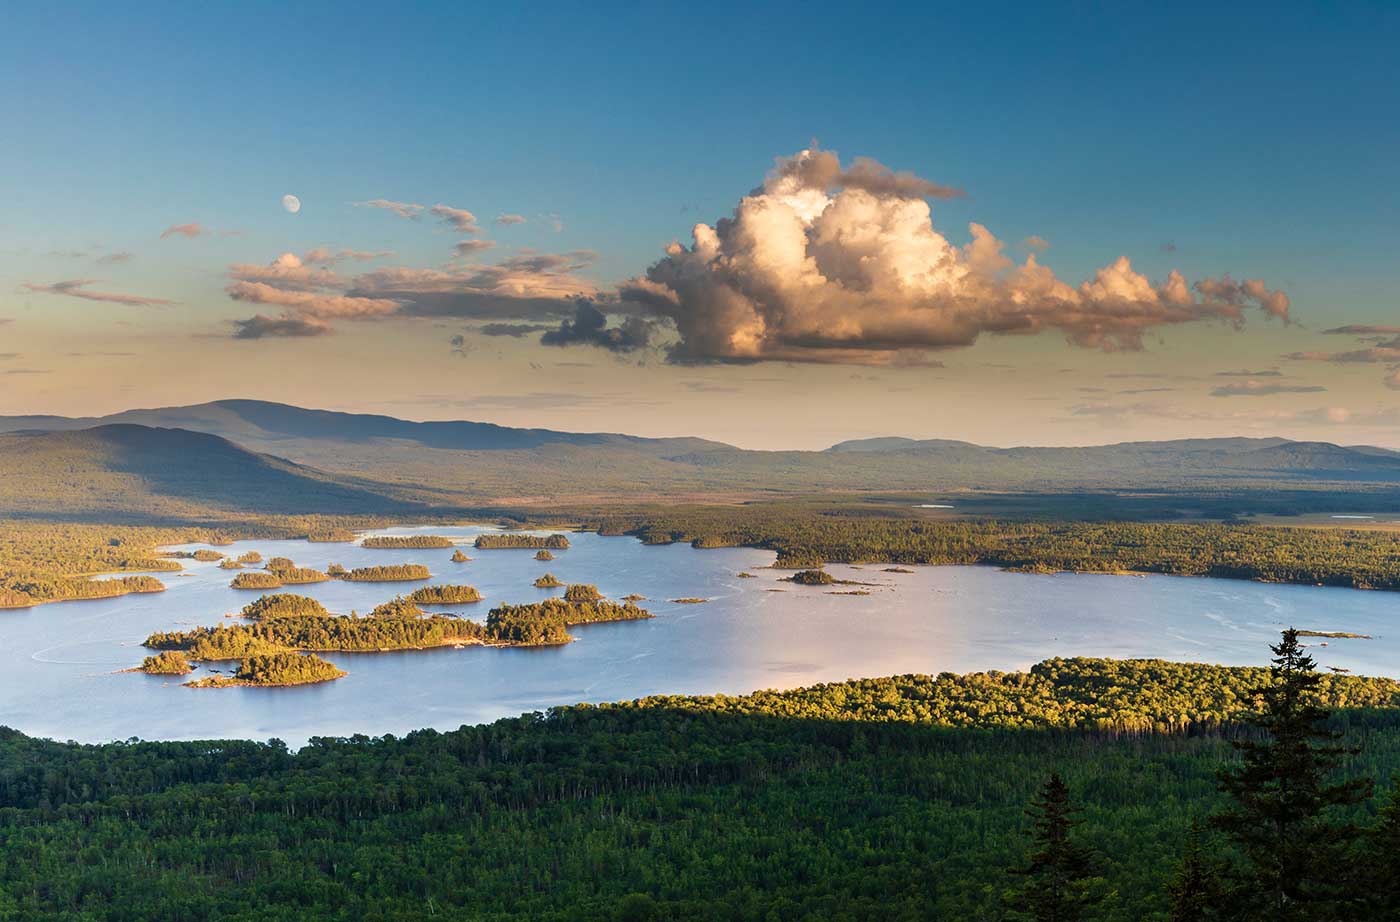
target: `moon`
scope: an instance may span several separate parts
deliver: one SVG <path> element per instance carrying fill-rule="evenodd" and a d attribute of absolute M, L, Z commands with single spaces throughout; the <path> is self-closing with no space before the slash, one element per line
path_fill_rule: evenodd
<path fill-rule="evenodd" d="M 301 201 L 296 195 L 288 194 L 283 196 L 282 201 L 282 205 L 287 212 L 294 214 L 299 212 L 301 207 Z"/>

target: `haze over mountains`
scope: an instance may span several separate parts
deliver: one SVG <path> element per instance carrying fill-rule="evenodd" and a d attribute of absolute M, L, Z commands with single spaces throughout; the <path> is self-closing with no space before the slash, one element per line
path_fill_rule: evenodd
<path fill-rule="evenodd" d="M 1183 491 L 1261 494 L 1266 491 L 1338 491 L 1368 497 L 1366 507 L 1400 508 L 1400 451 L 1268 438 L 1200 439 L 1077 447 L 990 448 L 956 440 L 887 437 L 842 442 L 824 451 L 753 451 L 699 438 L 652 439 L 620 434 L 513 428 L 478 422 L 413 422 L 386 416 L 343 413 L 248 400 L 229 400 L 191 406 L 134 410 L 99 418 L 36 416 L 0 417 L 0 466 L 7 474 L 0 511 L 33 515 L 162 509 L 174 515 L 200 509 L 255 512 L 382 512 L 406 508 L 460 508 L 473 505 L 540 505 L 646 499 L 724 500 L 804 493 L 884 491 L 947 493 L 974 491 Z"/>

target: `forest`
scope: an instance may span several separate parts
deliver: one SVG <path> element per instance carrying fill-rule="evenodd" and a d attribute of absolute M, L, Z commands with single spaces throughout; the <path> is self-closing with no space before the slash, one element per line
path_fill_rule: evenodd
<path fill-rule="evenodd" d="M 482 601 L 482 596 L 475 587 L 467 585 L 436 585 L 420 588 L 409 594 L 408 599 L 414 603 L 439 605 L 447 604 L 472 603 Z"/>
<path fill-rule="evenodd" d="M 1035 844 L 1027 812 L 1051 772 L 1062 778 L 1077 813 L 1072 842 L 1098 857 L 1090 883 L 1100 899 L 1074 917 L 1109 922 L 1171 919 L 1195 821 L 1207 860 L 1222 850 L 1222 835 L 1204 822 L 1229 807 L 1217 775 L 1247 758 L 1231 744 L 1259 738 L 1242 719 L 1257 702 L 1249 689 L 1269 672 L 1158 661 L 1050 660 L 1027 673 L 892 677 L 745 696 L 657 697 L 618 705 L 565 707 L 451 732 L 421 731 L 404 737 L 316 739 L 295 754 L 278 742 L 62 744 L 0 730 L 0 920 L 58 916 L 134 919 L 317 919 L 653 920 L 835 920 L 1011 919 L 1006 896 L 1020 890 Z M 1383 849 L 1390 775 L 1400 769 L 1400 699 L 1391 681 L 1318 675 L 1317 702 L 1336 709 L 1326 721 L 1354 751 L 1338 765 L 1336 779 L 1377 780 L 1377 795 L 1340 810 L 1362 827 L 1355 872 L 1393 872 L 1400 851 Z"/>
<path fill-rule="evenodd" d="M 474 546 L 479 549 L 540 549 L 551 550 L 566 549 L 570 546 L 568 537 L 563 534 L 553 534 L 546 536 L 540 536 L 513 533 L 480 535 L 475 539 Z"/>
<path fill-rule="evenodd" d="M 445 537 L 429 535 L 417 535 L 413 536 L 368 536 L 361 543 L 361 547 L 375 549 L 435 549 L 448 548 L 454 546 L 452 540 Z"/>
<path fill-rule="evenodd" d="M 247 656 L 232 676 L 209 676 L 187 683 L 188 688 L 214 688 L 234 686 L 250 686 L 271 687 L 313 684 L 342 678 L 346 673 L 317 656 L 291 653 L 271 653 Z"/>
<path fill-rule="evenodd" d="M 355 568 L 349 571 L 341 578 L 354 582 L 383 582 L 424 580 L 431 578 L 431 574 L 426 566 L 419 564 L 397 564 Z"/>

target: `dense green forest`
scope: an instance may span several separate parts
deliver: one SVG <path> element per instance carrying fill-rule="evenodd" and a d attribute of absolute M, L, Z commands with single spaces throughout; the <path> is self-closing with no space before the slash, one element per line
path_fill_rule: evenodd
<path fill-rule="evenodd" d="M 604 535 L 631 534 L 649 543 L 690 542 L 697 547 L 754 546 L 778 552 L 777 567 L 814 570 L 824 563 L 987 564 L 1028 571 L 1144 572 L 1379 589 L 1400 589 L 1400 531 L 1175 523 L 932 521 L 902 516 L 827 514 L 777 504 L 747 507 L 700 507 L 639 515 L 610 515 L 586 523 Z"/>
<path fill-rule="evenodd" d="M 446 733 L 425 730 L 404 737 L 317 739 L 296 754 L 277 742 L 61 744 L 0 732 L 0 918 L 300 920 L 478 919 L 493 922 L 651 919 L 681 922 L 971 919 L 1001 920 L 1031 848 L 1025 811 L 1050 772 L 1059 773 L 1078 812 L 1073 840 L 1098 857 L 1099 904 L 1082 918 L 1118 922 L 1166 922 L 1191 827 L 1229 802 L 1217 789 L 1217 770 L 1241 762 L 1230 742 L 1253 738 L 1236 720 L 1256 703 L 1249 690 L 1267 672 L 1150 661 L 1056 660 L 1025 674 L 896 677 L 737 697 L 660 697 L 616 705 L 567 707 Z M 1400 766 L 1400 701 L 1393 681 L 1326 676 L 1317 698 L 1338 710 L 1329 721 L 1358 750 L 1339 765 L 1339 777 L 1388 779 Z M 1370 799 L 1349 814 L 1371 827 L 1382 800 Z M 1380 871 L 1394 854 L 1374 851 Z"/>
<path fill-rule="evenodd" d="M 354 582 L 381 582 L 425 580 L 431 578 L 431 574 L 426 566 L 419 564 L 399 564 L 356 568 L 351 570 L 342 578 Z"/>
<path fill-rule="evenodd" d="M 419 588 L 408 595 L 408 600 L 420 604 L 431 604 L 435 605 L 479 602 L 483 599 L 477 588 L 467 585 L 438 585 Z"/>
<path fill-rule="evenodd" d="M 139 671 L 153 675 L 184 675 L 194 670 L 184 654 L 178 651 L 164 651 L 152 656 L 147 656 L 139 667 Z"/>
<path fill-rule="evenodd" d="M 374 536 L 366 537 L 361 543 L 361 547 L 376 549 L 438 549 L 452 547 L 453 543 L 451 539 L 445 537 L 429 535 L 418 535 L 414 536 Z"/>
<path fill-rule="evenodd" d="M 277 572 L 261 571 L 246 571 L 238 573 L 230 583 L 230 588 L 244 590 L 261 590 L 282 588 L 283 583 Z"/>
<path fill-rule="evenodd" d="M 546 536 L 540 536 L 512 533 L 503 534 L 484 534 L 477 537 L 473 545 L 479 549 L 568 549 L 570 540 L 563 534 L 553 534 Z"/>
<path fill-rule="evenodd" d="M 549 599 L 539 603 L 499 606 L 489 612 L 484 624 L 448 615 L 425 615 L 412 598 L 399 597 L 375 608 L 368 616 L 333 616 L 314 600 L 292 595 L 268 595 L 244 607 L 242 615 L 254 624 L 227 624 L 151 634 L 143 645 L 154 650 L 180 652 L 197 661 L 228 661 L 276 653 L 345 651 L 358 652 L 422 649 L 445 645 L 482 644 L 521 646 L 567 643 L 573 639 L 567 629 L 570 625 L 650 618 L 651 614 L 630 603 L 619 604 L 598 598 L 578 600 Z"/>
<path fill-rule="evenodd" d="M 213 688 L 233 686 L 255 686 L 272 687 L 311 684 L 334 680 L 343 677 L 346 673 L 317 656 L 291 653 L 270 653 L 246 657 L 232 676 L 210 676 L 188 683 L 189 688 Z"/>

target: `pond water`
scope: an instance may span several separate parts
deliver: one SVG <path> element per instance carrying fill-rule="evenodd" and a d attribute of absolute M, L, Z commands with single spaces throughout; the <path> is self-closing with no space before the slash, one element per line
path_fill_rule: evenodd
<path fill-rule="evenodd" d="M 561 704 L 621 700 L 652 694 L 739 693 L 890 674 L 1018 670 L 1051 656 L 1151 657 L 1230 664 L 1263 664 L 1281 626 L 1370 634 L 1374 639 L 1311 640 L 1319 664 L 1375 675 L 1400 675 L 1400 594 L 1162 576 L 1028 575 L 981 567 L 916 567 L 912 573 L 887 573 L 883 566 L 829 566 L 832 575 L 875 585 L 808 587 L 781 582 L 770 552 L 748 549 L 695 550 L 687 545 L 647 546 L 631 538 L 571 534 L 572 547 L 541 563 L 527 550 L 474 550 L 470 542 L 487 527 L 381 529 L 372 534 L 442 534 L 461 542 L 473 561 L 451 563 L 452 550 L 383 550 L 299 541 L 248 541 L 217 549 L 234 557 L 250 549 L 318 568 L 418 562 L 434 573 L 429 583 L 319 583 L 285 590 L 316 597 L 335 613 L 368 612 L 374 605 L 425 584 L 464 583 L 478 587 L 486 602 L 438 608 L 481 620 L 494 603 L 532 601 L 560 592 L 533 589 L 532 580 L 548 570 L 566 582 L 593 582 L 610 598 L 640 592 L 655 620 L 575 627 L 576 643 L 546 649 L 469 648 L 370 654 L 322 654 L 350 673 L 334 683 L 292 688 L 185 689 L 178 680 L 119 671 L 138 665 L 146 652 L 139 644 L 152 631 L 221 623 L 260 594 L 228 588 L 233 574 L 211 563 L 183 561 L 187 574 L 158 574 L 169 588 L 164 593 L 0 611 L 0 724 L 37 736 L 92 742 L 135 737 L 152 740 L 277 737 L 297 747 L 313 736 L 401 734 L 422 727 L 450 729 Z M 688 597 L 708 598 L 704 605 L 668 601 Z M 861 588 L 870 595 L 831 595 Z"/>

